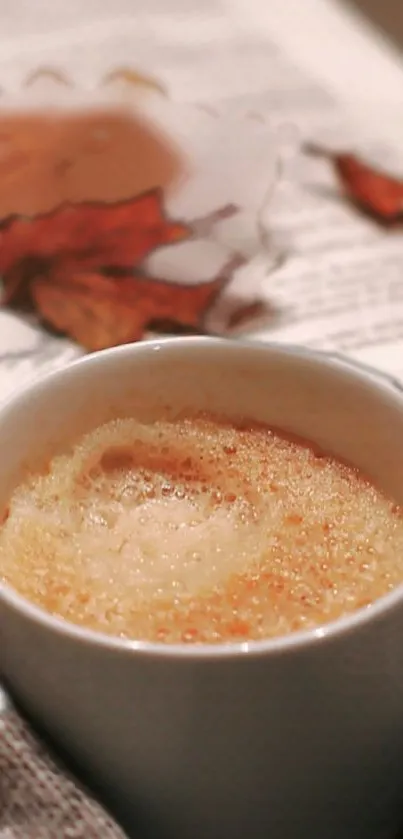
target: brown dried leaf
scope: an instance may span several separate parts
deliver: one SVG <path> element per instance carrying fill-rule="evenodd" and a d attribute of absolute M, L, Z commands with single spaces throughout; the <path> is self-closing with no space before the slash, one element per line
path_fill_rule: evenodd
<path fill-rule="evenodd" d="M 55 211 L 32 219 L 16 217 L 8 221 L 0 230 L 0 271 L 6 279 L 8 273 L 17 263 L 30 258 L 47 261 L 62 257 L 65 262 L 75 260 L 84 269 L 113 266 L 131 269 L 157 247 L 188 238 L 192 234 L 188 226 L 167 220 L 164 215 L 160 191 L 155 189 L 134 199 L 116 204 L 88 203 L 62 206 Z"/>
<path fill-rule="evenodd" d="M 245 260 L 236 254 L 218 275 L 208 282 L 188 285 L 148 277 L 141 268 L 142 261 L 159 246 L 181 241 L 195 234 L 193 226 L 169 220 L 163 212 L 161 190 L 153 190 L 131 200 L 112 204 L 98 203 L 67 204 L 50 213 L 32 218 L 14 217 L 6 219 L 0 227 L 0 269 L 3 281 L 3 304 L 35 311 L 46 324 L 77 341 L 89 351 L 96 350 L 141 339 L 148 328 L 163 324 L 173 326 L 179 332 L 204 332 L 205 317 L 215 298 L 231 278 L 233 271 Z M 206 233 L 216 222 L 233 215 L 238 210 L 234 205 L 228 205 L 195 222 L 196 235 L 199 227 Z"/>
<path fill-rule="evenodd" d="M 380 222 L 388 224 L 398 221 L 403 217 L 403 182 L 396 178 L 361 161 L 359 157 L 349 153 L 334 153 L 310 143 L 304 146 L 304 150 L 308 155 L 323 157 L 330 160 L 333 164 L 346 193 L 352 201 Z"/>
<path fill-rule="evenodd" d="M 90 351 L 97 350 L 141 339 L 150 324 L 166 321 L 177 323 L 192 330 L 203 329 L 203 322 L 206 314 L 216 297 L 229 280 L 236 264 L 232 259 L 222 273 L 211 281 L 195 285 L 178 284 L 154 279 L 138 274 L 131 276 L 106 276 L 96 273 L 79 273 L 71 274 L 63 272 L 49 277 L 38 277 L 33 280 L 31 286 L 33 301 L 44 320 L 59 331 L 68 335 Z"/>

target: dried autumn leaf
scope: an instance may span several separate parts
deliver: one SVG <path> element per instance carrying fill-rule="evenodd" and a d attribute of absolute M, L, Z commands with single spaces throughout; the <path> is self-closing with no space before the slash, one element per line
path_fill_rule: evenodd
<path fill-rule="evenodd" d="M 386 223 L 392 223 L 402 218 L 403 214 L 403 182 L 396 178 L 361 161 L 359 157 L 348 153 L 334 153 L 312 144 L 307 144 L 303 147 L 305 152 L 313 156 L 319 156 L 330 160 L 333 164 L 347 195 L 360 207 L 379 221 Z"/>
<path fill-rule="evenodd" d="M 196 285 L 177 284 L 135 274 L 131 276 L 104 276 L 98 273 L 84 273 L 70 274 L 63 271 L 53 276 L 35 278 L 31 285 L 32 296 L 38 310 L 46 322 L 59 331 L 70 336 L 88 350 L 93 351 L 141 339 L 149 324 L 161 321 L 171 321 L 192 328 L 202 327 L 204 318 L 214 300 L 229 280 L 237 262 L 234 258 L 226 267 L 220 275 L 208 282 Z"/>
<path fill-rule="evenodd" d="M 75 260 L 84 271 L 112 266 L 120 268 L 132 269 L 157 247 L 187 239 L 192 233 L 187 225 L 170 221 L 165 217 L 162 205 L 162 195 L 158 188 L 134 199 L 115 204 L 87 203 L 73 205 L 67 204 L 50 213 L 34 218 L 15 217 L 5 222 L 0 230 L 0 270 L 7 293 L 7 279 L 12 269 L 19 263 L 33 259 L 37 262 L 58 259 L 67 262 Z"/>
<path fill-rule="evenodd" d="M 251 300 L 250 302 L 246 302 L 242 304 L 233 311 L 228 318 L 227 327 L 229 329 L 237 329 L 241 327 L 245 324 L 260 317 L 267 316 L 268 312 L 268 306 L 263 300 Z"/>
<path fill-rule="evenodd" d="M 7 275 L 3 278 L 1 294 L 1 305 L 6 306 L 12 304 L 23 309 L 29 307 L 30 293 L 25 271 L 23 265 L 18 264 L 10 270 Z"/>
<path fill-rule="evenodd" d="M 0 269 L 3 281 L 2 302 L 36 312 L 45 323 L 72 338 L 91 351 L 141 339 L 148 328 L 168 327 L 178 332 L 205 332 L 205 316 L 215 298 L 231 278 L 235 269 L 245 262 L 243 257 L 235 254 L 215 279 L 195 285 L 179 284 L 147 276 L 142 267 L 143 260 L 159 246 L 181 241 L 195 235 L 207 235 L 214 225 L 239 211 L 235 205 L 226 205 L 189 225 L 167 219 L 163 211 L 161 190 L 154 190 L 128 201 L 110 204 L 100 203 L 66 204 L 51 213 L 33 218 L 14 217 L 6 219 L 0 227 Z M 248 313 L 250 306 L 241 301 L 233 317 L 240 319 Z"/>

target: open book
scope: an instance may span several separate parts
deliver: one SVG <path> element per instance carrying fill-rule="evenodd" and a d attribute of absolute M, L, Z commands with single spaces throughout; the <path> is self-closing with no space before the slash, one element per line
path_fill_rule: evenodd
<path fill-rule="evenodd" d="M 209 174 L 213 192 L 221 178 L 222 201 L 234 199 L 250 210 L 219 225 L 207 258 L 189 252 L 187 263 L 171 263 L 162 252 L 147 267 L 189 280 L 202 279 L 216 251 L 241 242 L 246 263 L 233 278 L 238 296 L 247 295 L 251 284 L 258 285 L 270 311 L 265 321 L 252 327 L 248 337 L 301 344 L 343 354 L 403 380 L 403 232 L 383 230 L 349 205 L 339 192 L 330 164 L 303 156 L 299 148 L 303 141 L 321 142 L 338 149 L 355 149 L 397 174 L 403 173 L 403 144 L 394 143 L 377 107 L 383 82 L 389 93 L 403 90 L 403 69 L 366 29 L 333 7 L 313 0 L 304 4 L 304 17 L 298 17 L 299 50 L 290 35 L 290 11 L 298 15 L 301 3 L 273 3 L 209 0 L 202 4 L 183 0 L 155 0 L 132 13 L 132 3 L 119 0 L 95 21 L 79 1 L 69 5 L 69 17 L 62 1 L 49 3 L 52 15 L 36 13 L 22 22 L 17 3 L 15 21 L 10 12 L 1 31 L 0 85 L 6 92 L 5 103 L 17 103 L 26 79 L 34 79 L 36 68 L 53 68 L 47 79 L 60 73 L 60 90 L 73 79 L 76 91 L 82 89 L 90 101 L 98 80 L 115 67 L 132 67 L 159 80 L 169 94 L 169 110 L 178 112 L 189 143 Z M 76 357 L 81 350 L 67 339 L 51 336 L 36 323 L 4 310 L 0 311 L 0 390 L 1 398 L 33 376 Z M 167 197 L 170 211 L 197 214 L 199 200 L 203 205 L 200 215 L 208 209 L 208 176 L 195 199 L 189 193 Z M 353 51 L 358 77 L 351 82 L 357 98 L 373 76 L 377 100 L 357 108 L 354 117 L 347 76 Z M 171 120 L 166 105 L 156 107 L 156 97 L 146 105 L 155 119 Z M 216 133 L 203 132 L 202 111 L 218 125 Z M 123 107 L 131 107 L 131 98 L 121 87 L 115 94 Z M 345 53 L 347 67 L 340 63 Z"/>

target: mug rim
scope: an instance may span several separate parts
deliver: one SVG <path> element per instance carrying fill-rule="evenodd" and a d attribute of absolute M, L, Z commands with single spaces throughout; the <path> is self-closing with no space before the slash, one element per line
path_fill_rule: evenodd
<path fill-rule="evenodd" d="M 199 643 L 195 644 L 155 642 L 128 639 L 89 629 L 53 615 L 30 601 L 11 586 L 0 579 L 0 599 L 15 612 L 50 632 L 78 643 L 83 643 L 120 654 L 134 654 L 153 658 L 193 660 L 228 659 L 246 656 L 251 657 L 271 656 L 304 650 L 344 636 L 377 620 L 403 602 L 403 581 L 392 590 L 369 604 L 349 614 L 313 628 L 294 632 L 272 638 L 215 644 Z M 219 348 L 226 346 L 229 350 L 240 347 L 264 355 L 267 350 L 293 358 L 304 357 L 323 366 L 339 370 L 346 376 L 359 382 L 365 382 L 382 393 L 400 401 L 403 415 L 403 390 L 396 379 L 366 365 L 362 365 L 338 353 L 329 353 L 294 344 L 244 339 L 232 339 L 201 336 L 187 336 L 156 339 L 109 348 L 79 358 L 38 378 L 17 390 L 0 407 L 0 416 L 7 410 L 18 409 L 18 403 L 41 389 L 47 390 L 63 376 L 83 367 L 98 366 L 105 357 L 130 355 L 134 352 L 158 352 L 165 347 L 195 345 Z"/>

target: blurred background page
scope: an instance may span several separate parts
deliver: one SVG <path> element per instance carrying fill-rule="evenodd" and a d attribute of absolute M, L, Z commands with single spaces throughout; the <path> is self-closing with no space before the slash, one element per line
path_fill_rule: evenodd
<path fill-rule="evenodd" d="M 0 134 L 0 214 L 3 221 L 1 268 L 7 293 L 18 305 L 0 310 L 0 392 L 3 397 L 28 380 L 89 350 L 145 335 L 154 314 L 175 315 L 175 295 L 166 287 L 177 282 L 187 287 L 210 283 L 211 295 L 202 301 L 191 292 L 182 304 L 188 327 L 218 334 L 245 334 L 255 339 L 289 341 L 341 353 L 403 379 L 403 235 L 369 217 L 343 195 L 332 160 L 305 154 L 307 144 L 334 151 L 354 151 L 364 160 L 403 179 L 403 62 L 398 47 L 362 2 L 327 0 L 205 0 L 151 0 L 133 5 L 131 0 L 95 3 L 17 0 L 0 8 L 0 81 L 3 130 Z M 77 214 L 83 201 L 98 202 L 100 209 L 120 201 L 142 200 L 147 191 L 154 191 L 153 213 L 167 221 L 159 239 L 140 249 L 123 268 L 137 278 L 129 293 L 133 311 L 143 309 L 130 331 L 116 333 L 115 324 L 127 316 L 127 301 L 114 299 L 123 289 L 122 276 L 114 286 L 99 255 L 99 275 L 84 273 L 74 252 L 74 296 L 71 281 L 72 264 L 55 277 L 43 255 L 46 241 L 55 242 L 55 227 L 44 228 L 34 271 L 14 246 L 19 228 L 6 219 L 28 215 L 32 222 L 66 202 L 73 202 Z M 82 297 L 99 307 L 102 296 L 102 322 L 88 339 Z M 260 310 L 260 319 L 249 322 L 244 312 Z M 6 242 L 15 262 L 6 262 Z M 30 291 L 21 302 L 20 288 Z"/>

